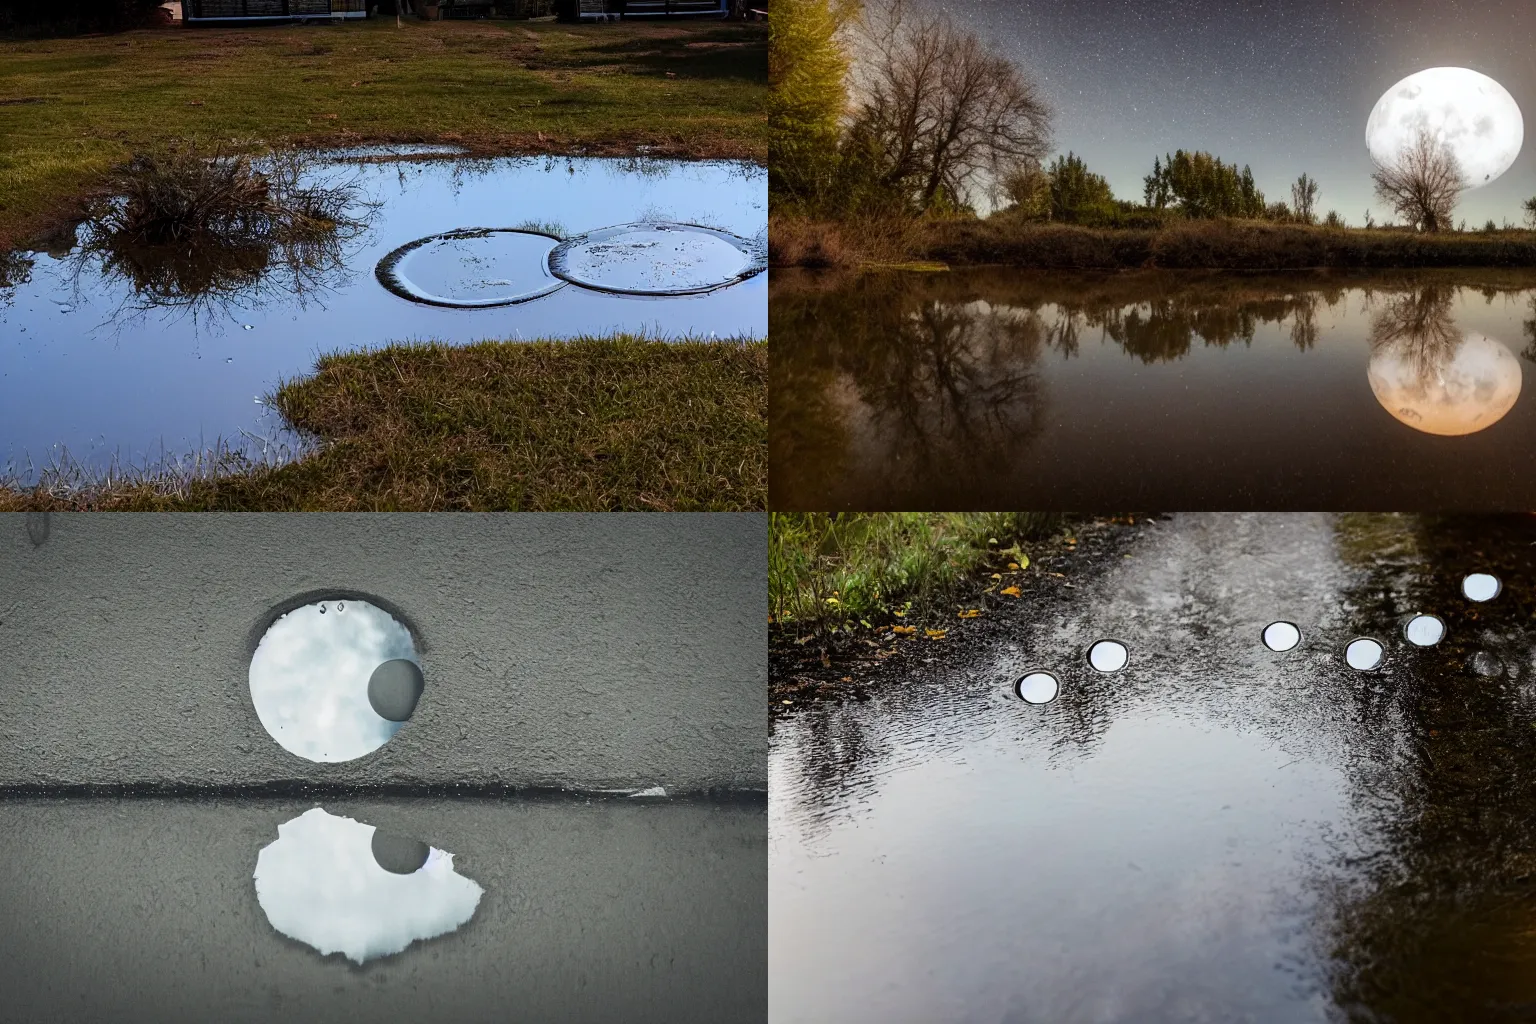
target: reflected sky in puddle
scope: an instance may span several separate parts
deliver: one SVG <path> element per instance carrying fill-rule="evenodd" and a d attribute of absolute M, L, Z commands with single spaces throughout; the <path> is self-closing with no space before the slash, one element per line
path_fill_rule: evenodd
<path fill-rule="evenodd" d="M 454 871 L 452 854 L 430 847 L 420 865 L 409 871 L 418 841 L 386 834 L 381 838 L 373 826 L 315 808 L 278 826 L 279 838 L 259 851 L 254 876 L 257 899 L 272 928 L 325 954 L 339 953 L 357 963 L 401 952 L 414 942 L 453 932 L 470 920 L 483 892 L 482 886 Z"/>
<path fill-rule="evenodd" d="M 771 373 L 770 474 L 773 506 L 790 510 L 983 508 L 1024 506 L 1042 492 L 1066 508 L 1130 502 L 1177 508 L 1530 507 L 1536 500 L 1536 449 L 1520 440 L 1536 434 L 1536 407 L 1523 383 L 1536 351 L 1536 270 L 1251 274 L 1152 271 L 1071 274 L 983 268 L 936 274 L 865 275 L 854 280 L 784 270 L 776 274 L 770 299 L 777 342 Z"/>
<path fill-rule="evenodd" d="M 389 613 L 361 599 L 313 602 L 281 615 L 265 632 L 252 658 L 248 675 L 251 697 L 262 726 L 285 750 L 314 762 L 342 762 L 363 756 L 386 744 L 402 726 L 420 695 L 420 668 L 414 669 L 415 696 L 402 692 L 398 660 L 417 665 L 415 646 L 409 631 Z"/>
<path fill-rule="evenodd" d="M 752 240 L 767 229 L 766 173 L 750 164 L 644 160 L 510 159 L 350 162 L 339 169 L 356 177 L 379 206 L 361 237 L 347 241 L 337 261 L 326 255 L 299 266 L 227 265 L 210 283 L 215 301 L 168 309 L 145 300 L 145 288 L 187 287 L 205 267 L 171 268 L 171 280 L 146 280 L 143 269 L 103 276 L 100 265 L 70 257 L 73 239 L 55 240 L 50 253 L 29 254 L 30 266 L 0 266 L 0 469 L 9 465 L 27 480 L 26 464 L 47 465 L 65 452 L 86 464 L 142 463 L 224 442 L 259 449 L 254 439 L 277 436 L 282 420 L 259 401 L 282 380 L 309 373 L 322 352 L 377 348 L 395 341 L 523 340 L 625 331 L 668 337 L 765 336 L 767 328 L 766 274 L 704 294 L 664 297 L 611 294 L 568 286 L 523 304 L 472 309 L 446 308 L 411 301 L 386 291 L 373 272 L 381 258 L 408 242 L 459 228 L 504 228 L 553 223 L 574 234 L 646 219 L 703 223 Z"/>
<path fill-rule="evenodd" d="M 770 747 L 770 997 L 773 1020 L 1057 1022 L 1394 1020 L 1402 1024 L 1503 1019 L 1496 1010 L 1536 1002 L 1536 953 L 1526 938 L 1536 907 L 1536 560 L 1536 518 L 1185 514 L 1149 527 L 1118 557 L 969 653 L 915 667 L 862 702 L 813 705 L 774 719 Z M 1137 655 L 1113 677 L 1094 672 L 1078 654 L 1103 635 L 1121 636 Z M 1061 692 L 1045 706 L 1022 705 L 1013 682 L 1032 670 L 1060 674 Z M 1282 659 L 1258 641 L 1268 623 L 1300 623 L 1308 642 Z M 1475 605 L 1460 590 L 1470 569 L 1495 570 L 1506 586 L 1498 601 Z M 1388 657 L 1373 672 L 1350 669 L 1345 645 L 1363 635 L 1382 639 Z M 1446 627 L 1438 644 L 1412 647 L 1401 625 L 1416 613 L 1437 615 Z"/>

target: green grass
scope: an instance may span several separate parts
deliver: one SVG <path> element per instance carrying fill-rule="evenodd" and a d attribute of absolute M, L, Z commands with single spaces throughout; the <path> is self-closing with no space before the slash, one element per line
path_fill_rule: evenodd
<path fill-rule="evenodd" d="M 156 471 L 107 481 L 51 481 L 31 490 L 0 488 L 0 510 L 98 510 L 748 510 L 765 508 L 767 496 L 767 342 L 665 342 L 618 336 L 546 342 L 488 342 L 468 346 L 414 345 L 322 357 L 313 376 L 284 383 L 269 400 L 292 425 L 319 438 L 318 450 L 289 465 L 229 471 L 229 465 L 206 465 L 191 475 Z"/>
<path fill-rule="evenodd" d="M 956 593 L 965 579 L 980 567 L 1004 556 L 1027 568 L 1028 559 L 1018 544 L 1045 537 L 1059 527 L 1062 517 L 1049 513 L 772 513 L 769 534 L 770 611 L 779 625 L 828 631 L 902 618 L 921 619 Z"/>
<path fill-rule="evenodd" d="M 48 232 L 77 213 L 79 199 L 131 155 L 189 137 L 209 145 L 345 145 L 375 142 L 454 142 L 480 153 L 575 153 L 767 160 L 767 30 L 759 24 L 706 22 L 575 25 L 522 21 L 424 22 L 407 18 L 398 29 L 393 17 L 332 25 L 145 30 L 106 36 L 0 42 L 0 251 Z"/>

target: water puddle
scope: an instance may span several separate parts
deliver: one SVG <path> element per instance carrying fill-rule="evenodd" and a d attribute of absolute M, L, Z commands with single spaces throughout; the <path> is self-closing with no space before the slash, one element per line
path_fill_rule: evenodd
<path fill-rule="evenodd" d="M 1293 623 L 1282 621 L 1277 621 L 1265 627 L 1262 635 L 1262 639 L 1266 647 L 1273 651 L 1282 653 L 1292 650 L 1301 642 L 1302 636 L 1298 627 Z"/>
<path fill-rule="evenodd" d="M 1114 673 L 1124 668 L 1129 661 L 1129 653 L 1124 644 L 1113 640 L 1101 640 L 1094 643 L 1087 652 L 1088 662 L 1093 669 L 1102 673 Z"/>
<path fill-rule="evenodd" d="M 1473 573 L 1466 576 L 1462 582 L 1462 593 L 1470 600 L 1477 602 L 1486 602 L 1498 596 L 1503 586 L 1497 577 L 1486 573 Z"/>
<path fill-rule="evenodd" d="M 893 677 L 862 701 L 810 704 L 772 719 L 770 747 L 770 1003 L 774 1020 L 987 1021 L 1436 1021 L 1516 1019 L 1507 1010 L 1536 1003 L 1536 949 L 1528 942 L 1536 784 L 1536 517 L 1182 514 L 1145 528 L 1125 551 L 991 638 Z M 1126 680 L 1107 687 L 1075 653 L 1113 635 L 1137 655 Z M 1463 577 L 1475 569 L 1505 581 L 1500 601 L 1475 605 L 1460 592 Z M 1021 706 L 1039 679 L 1049 673 L 1062 681 L 1046 708 Z M 1264 647 L 1252 641 L 1284 622 L 1290 629 Z M 1295 638 L 1297 655 L 1277 659 L 1269 650 Z"/>
<path fill-rule="evenodd" d="M 776 346 L 771 375 L 770 474 L 774 507 L 790 510 L 973 508 L 1025 505 L 1041 492 L 1072 508 L 1131 501 L 1154 507 L 1286 509 L 1358 507 L 1526 508 L 1536 501 L 1536 450 L 1522 441 L 1536 434 L 1536 403 L 1523 383 L 1536 358 L 1536 270 L 1249 273 L 1142 271 L 1100 275 L 977 268 L 938 274 L 873 274 L 850 279 L 791 270 L 775 274 L 771 298 Z"/>
<path fill-rule="evenodd" d="M 342 762 L 362 757 L 387 743 L 411 716 L 425 686 L 411 632 L 387 611 L 365 601 L 356 599 L 312 602 L 277 617 L 262 637 L 249 665 L 249 687 L 254 708 L 267 733 L 289 752 L 314 762 Z"/>
<path fill-rule="evenodd" d="M 1015 685 L 1015 691 L 1019 698 L 1030 704 L 1046 704 L 1055 699 L 1060 690 L 1060 684 L 1055 676 L 1046 672 L 1032 672 L 1020 678 Z"/>
<path fill-rule="evenodd" d="M 322 352 L 377 349 L 392 342 L 563 339 L 621 331 L 664 338 L 763 337 L 767 329 L 767 275 L 756 272 L 767 216 L 766 172 L 742 163 L 582 158 L 420 159 L 441 155 L 435 147 L 376 147 L 325 154 L 312 173 L 358 184 L 365 207 L 361 232 L 302 246 L 253 246 L 185 259 L 167 253 L 97 252 L 86 229 L 62 234 L 36 253 L 8 255 L 0 265 L 0 465 L 29 483 L 41 468 L 68 458 L 88 466 L 156 464 L 221 445 L 276 462 L 303 448 L 261 399 L 283 380 L 308 374 Z M 557 276 L 551 261 L 563 239 L 567 245 L 573 284 Z M 627 224 L 616 251 L 590 241 Z"/>
<path fill-rule="evenodd" d="M 259 851 L 254 876 L 257 899 L 271 926 L 278 932 L 311 947 L 324 956 L 339 953 L 357 964 L 398 953 L 414 943 L 453 932 L 471 920 L 484 889 L 453 869 L 453 855 L 416 840 L 379 831 L 375 827 L 316 807 L 278 826 L 278 838 Z"/>

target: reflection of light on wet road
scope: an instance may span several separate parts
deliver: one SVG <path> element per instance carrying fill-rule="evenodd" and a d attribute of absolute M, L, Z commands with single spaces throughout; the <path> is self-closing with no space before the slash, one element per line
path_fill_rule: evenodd
<path fill-rule="evenodd" d="M 1101 673 L 1112 673 L 1121 670 L 1128 662 L 1128 649 L 1121 643 L 1114 640 L 1100 640 L 1091 646 L 1087 655 L 1090 666 Z"/>
<path fill-rule="evenodd" d="M 1301 642 L 1301 632 L 1295 624 L 1283 621 L 1278 621 L 1271 624 L 1264 629 L 1262 636 L 1263 641 L 1268 648 L 1277 652 L 1286 652 L 1296 647 Z"/>
<path fill-rule="evenodd" d="M 335 816 L 318 807 L 278 826 L 279 838 L 259 851 L 254 877 L 258 902 L 274 929 L 325 954 L 340 953 L 357 963 L 402 951 L 413 942 L 433 938 L 458 929 L 472 917 L 483 891 L 477 883 L 454 872 L 452 855 L 433 848 L 415 869 L 405 872 L 408 841 L 388 840 L 388 866 L 375 855 L 375 828 L 347 817 Z"/>
<path fill-rule="evenodd" d="M 1485 602 L 1497 597 L 1503 587 L 1497 577 L 1486 573 L 1474 573 L 1466 576 L 1462 584 L 1462 593 L 1470 600 L 1478 602 Z"/>
<path fill-rule="evenodd" d="M 1024 701 L 1031 704 L 1045 704 L 1055 699 L 1059 691 L 1059 681 L 1048 672 L 1032 672 L 1019 679 L 1015 686 L 1015 692 Z"/>

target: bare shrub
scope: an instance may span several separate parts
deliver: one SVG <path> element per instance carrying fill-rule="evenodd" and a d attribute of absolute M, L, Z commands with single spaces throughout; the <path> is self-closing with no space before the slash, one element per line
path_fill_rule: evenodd
<path fill-rule="evenodd" d="M 1434 232 L 1450 228 L 1452 215 L 1460 194 L 1466 187 L 1466 179 L 1454 155 L 1448 147 L 1427 130 L 1420 129 L 1412 142 L 1402 148 L 1394 164 L 1376 169 L 1372 176 L 1376 195 L 1410 225 L 1422 231 Z"/>
<path fill-rule="evenodd" d="M 1292 202 L 1291 206 L 1296 220 L 1301 223 L 1311 224 L 1315 221 L 1314 207 L 1318 191 L 1318 183 L 1304 172 L 1291 187 Z"/>

